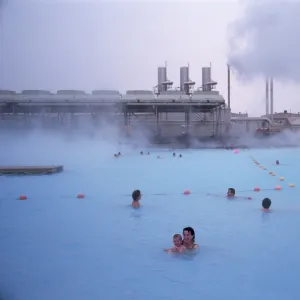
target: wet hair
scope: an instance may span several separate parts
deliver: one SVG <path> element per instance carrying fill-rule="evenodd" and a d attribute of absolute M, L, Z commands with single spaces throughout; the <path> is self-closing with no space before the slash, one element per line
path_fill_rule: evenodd
<path fill-rule="evenodd" d="M 173 156 L 176 156 L 176 153 L 173 153 Z"/>
<path fill-rule="evenodd" d="M 118 152 L 118 155 L 121 155 L 121 152 Z"/>
<path fill-rule="evenodd" d="M 269 198 L 264 198 L 262 201 L 262 207 L 265 209 L 269 209 L 271 205 L 272 202 L 271 201 Z"/>
<path fill-rule="evenodd" d="M 141 194 L 140 190 L 134 190 L 132 194 L 133 201 L 137 201 L 138 199 Z"/>
<path fill-rule="evenodd" d="M 181 153 L 179 156 L 180 157 L 182 157 Z"/>
<path fill-rule="evenodd" d="M 192 236 L 192 241 L 195 242 L 195 232 L 193 228 L 191 227 L 186 227 L 183 229 L 183 233 L 184 231 L 188 231 Z"/>
<path fill-rule="evenodd" d="M 234 196 L 235 194 L 235 189 L 234 188 L 230 188 L 229 187 L 228 192 L 231 192 Z"/>
<path fill-rule="evenodd" d="M 141 151 L 140 154 L 143 155 L 143 151 Z"/>
<path fill-rule="evenodd" d="M 173 239 L 173 240 L 177 238 L 183 239 L 181 238 L 183 237 L 179 234 L 174 234 Z"/>

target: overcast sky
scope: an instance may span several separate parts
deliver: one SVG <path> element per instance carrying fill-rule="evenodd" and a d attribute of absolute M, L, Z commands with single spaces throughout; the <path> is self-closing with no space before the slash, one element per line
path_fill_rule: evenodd
<path fill-rule="evenodd" d="M 243 8 L 239 2 L 234 0 L 220 1 L 142 1 L 62 0 L 9 0 L 2 13 L 4 53 L 4 77 L 1 81 L 2 88 L 15 90 L 32 89 L 42 89 L 54 91 L 61 89 L 80 89 L 88 91 L 95 89 L 116 89 L 123 92 L 129 89 L 152 89 L 157 83 L 157 67 L 168 63 L 168 78 L 173 81 L 176 88 L 179 84 L 179 68 L 190 63 L 190 78 L 201 87 L 201 67 L 208 66 L 211 61 L 213 80 L 219 82 L 218 89 L 227 101 L 227 80 L 226 66 L 232 46 L 229 49 L 228 25 L 242 16 Z M 234 71 L 232 79 L 232 109 L 235 113 L 248 111 L 251 115 L 262 115 L 265 110 L 265 91 L 263 78 L 257 77 L 251 82 L 239 81 Z M 295 86 L 279 83 L 275 78 L 274 91 L 275 111 L 289 110 L 300 111 L 299 90 Z"/>

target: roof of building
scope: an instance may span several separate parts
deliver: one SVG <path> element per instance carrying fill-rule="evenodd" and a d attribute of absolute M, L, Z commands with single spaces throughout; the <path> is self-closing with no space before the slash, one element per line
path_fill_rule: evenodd
<path fill-rule="evenodd" d="M 276 113 L 276 111 L 273 115 L 273 118 L 276 119 L 282 118 L 295 117 L 300 118 L 300 113 L 283 112 Z M 266 115 L 265 115 L 261 117 L 266 117 Z M 270 117 L 270 115 L 267 116 Z"/>

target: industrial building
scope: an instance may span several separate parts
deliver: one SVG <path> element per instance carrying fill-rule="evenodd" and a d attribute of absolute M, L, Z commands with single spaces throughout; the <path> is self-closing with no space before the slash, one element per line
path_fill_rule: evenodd
<path fill-rule="evenodd" d="M 230 70 L 228 66 L 228 91 L 227 100 L 216 90 L 217 82 L 211 79 L 211 67 L 202 67 L 202 85 L 195 89 L 196 83 L 189 77 L 189 66 L 182 66 L 179 73 L 180 83 L 179 89 L 172 88 L 174 82 L 167 77 L 167 66 L 158 67 L 157 84 L 153 90 L 130 90 L 123 94 L 118 91 L 110 90 L 95 90 L 90 93 L 79 90 L 60 90 L 55 93 L 42 90 L 25 90 L 19 93 L 5 90 L 0 91 L 0 123 L 6 120 L 28 121 L 38 119 L 46 123 L 58 121 L 62 124 L 75 122 L 81 118 L 90 118 L 96 125 L 104 119 L 124 128 L 130 128 L 130 132 L 141 131 L 147 132 L 151 135 L 163 137 L 175 137 L 186 136 L 194 138 L 201 138 L 214 137 L 220 139 L 224 137 L 238 137 L 247 134 L 253 135 L 263 133 L 267 134 L 279 132 L 287 128 L 296 129 L 300 126 L 300 115 L 292 115 L 286 112 L 279 114 L 273 114 L 273 79 L 267 79 L 266 84 L 266 115 L 261 117 L 252 118 L 245 114 L 235 114 L 230 111 Z"/>

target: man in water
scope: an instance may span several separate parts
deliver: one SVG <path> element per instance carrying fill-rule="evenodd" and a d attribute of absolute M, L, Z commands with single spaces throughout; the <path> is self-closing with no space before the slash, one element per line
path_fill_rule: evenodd
<path fill-rule="evenodd" d="M 270 211 L 270 207 L 272 202 L 271 201 L 269 198 L 264 198 L 262 201 L 262 209 L 264 212 L 268 212 Z"/>
<path fill-rule="evenodd" d="M 132 199 L 133 199 L 132 203 L 132 207 L 135 208 L 139 208 L 140 206 L 140 202 L 139 202 L 141 199 L 141 194 L 140 190 L 135 190 L 132 194 Z"/>
<path fill-rule="evenodd" d="M 233 198 L 235 195 L 235 189 L 233 188 L 229 188 L 227 194 L 227 198 Z"/>

